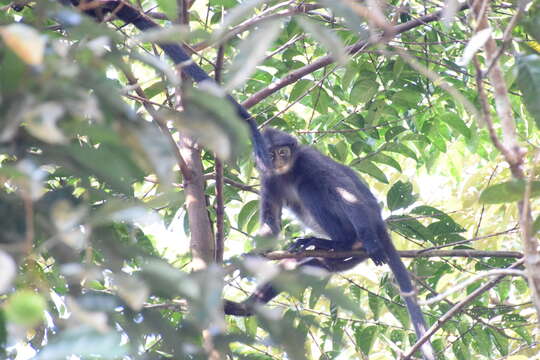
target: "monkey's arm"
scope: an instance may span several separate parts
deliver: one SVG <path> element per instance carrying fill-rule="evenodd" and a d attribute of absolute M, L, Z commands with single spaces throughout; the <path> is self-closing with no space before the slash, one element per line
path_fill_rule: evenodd
<path fill-rule="evenodd" d="M 281 227 L 281 215 L 283 203 L 283 199 L 279 194 L 276 183 L 270 179 L 263 179 L 262 183 L 261 196 L 260 221 L 260 228 L 258 232 L 258 236 L 273 237 L 278 237 Z"/>

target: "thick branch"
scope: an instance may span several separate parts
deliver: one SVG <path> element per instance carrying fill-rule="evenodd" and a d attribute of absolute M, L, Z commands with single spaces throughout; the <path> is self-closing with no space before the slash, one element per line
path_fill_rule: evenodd
<path fill-rule="evenodd" d="M 223 163 L 215 155 L 215 178 L 216 200 L 216 228 L 215 241 L 216 245 L 215 256 L 216 263 L 223 263 L 224 243 L 224 218 L 225 214 L 224 209 L 224 174 Z M 224 59 L 224 47 L 220 46 L 218 50 L 217 60 L 216 61 L 215 80 L 217 84 L 221 84 L 221 78 Z"/>
<path fill-rule="evenodd" d="M 398 251 L 399 255 L 404 258 L 435 257 L 458 257 L 481 258 L 487 257 L 510 258 L 519 258 L 523 257 L 523 253 L 512 251 L 490 251 L 472 250 L 458 249 L 456 250 L 432 250 L 428 251 L 420 250 L 410 250 Z M 366 256 L 365 252 L 361 250 L 347 251 L 334 251 L 312 250 L 299 252 L 275 251 L 264 254 L 263 256 L 270 260 L 280 260 L 289 258 L 300 259 L 310 257 L 333 258 L 344 258 L 354 256 Z"/>
<path fill-rule="evenodd" d="M 501 124 L 502 132 L 502 141 L 499 140 L 495 132 L 493 123 L 488 115 L 489 111 L 486 104 L 485 94 L 483 99 L 484 115 L 489 133 L 493 143 L 502 154 L 509 165 L 514 178 L 525 180 L 525 173 L 522 167 L 524 160 L 525 150 L 521 148 L 518 142 L 515 122 L 504 75 L 497 59 L 499 51 L 494 38 L 490 35 L 484 46 L 487 61 L 490 65 L 488 77 L 494 89 L 495 108 Z M 529 198 L 530 192 L 530 180 L 527 185 L 523 200 L 518 202 L 518 207 L 520 215 L 520 225 L 526 265 L 533 302 L 536 308 L 536 312 L 540 317 L 540 253 L 538 249 L 538 243 L 531 230 L 531 214 Z M 476 0 L 473 5 L 473 12 L 477 21 L 477 31 L 490 29 L 487 15 L 488 7 L 488 0 Z M 524 2 L 519 2 L 518 14 L 524 10 Z M 478 72 L 479 65 L 475 63 Z M 482 86 L 478 85 L 480 91 Z"/>

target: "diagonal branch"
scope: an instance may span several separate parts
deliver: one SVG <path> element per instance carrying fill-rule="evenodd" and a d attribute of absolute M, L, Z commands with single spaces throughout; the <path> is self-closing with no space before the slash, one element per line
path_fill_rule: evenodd
<path fill-rule="evenodd" d="M 312 63 L 291 72 L 281 79 L 271 84 L 267 87 L 254 94 L 241 104 L 246 108 L 250 108 L 261 101 L 284 87 L 293 83 L 307 75 L 334 62 L 334 57 L 327 55 L 317 60 Z M 442 10 L 407 22 L 393 27 L 391 33 L 394 37 L 402 33 L 412 29 L 440 19 L 442 15 Z M 375 43 L 365 40 L 361 40 L 346 48 L 347 54 L 354 55 L 362 51 Z M 468 8 L 469 4 L 462 4 L 457 11 L 461 11 Z"/>
<path fill-rule="evenodd" d="M 499 283 L 506 275 L 502 274 L 497 276 L 483 285 L 476 289 L 461 301 L 454 306 L 432 325 L 426 332 L 423 337 L 416 342 L 409 350 L 402 359 L 405 360 L 411 359 L 412 355 L 419 349 L 422 344 L 429 340 L 432 335 L 454 316 L 460 312 L 475 299 L 489 290 Z M 514 269 L 523 264 L 524 260 L 522 258 L 507 268 L 510 269 Z"/>

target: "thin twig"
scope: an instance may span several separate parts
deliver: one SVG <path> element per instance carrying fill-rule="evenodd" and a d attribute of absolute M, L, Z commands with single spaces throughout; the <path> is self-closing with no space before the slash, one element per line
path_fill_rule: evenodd
<path fill-rule="evenodd" d="M 507 269 L 494 269 L 473 276 L 464 281 L 462 280 L 457 280 L 458 284 L 443 293 L 431 298 L 427 299 L 426 301 L 420 302 L 420 305 L 430 305 L 441 301 L 446 298 L 450 295 L 459 291 L 465 288 L 483 278 L 488 277 L 492 277 L 497 275 L 510 276 L 520 276 L 526 279 L 525 272 L 521 270 Z"/>
<path fill-rule="evenodd" d="M 139 86 L 135 86 L 134 89 L 140 99 L 145 100 L 141 102 L 149 114 L 165 136 L 166 136 L 174 152 L 178 165 L 180 168 L 183 175 L 187 177 L 191 173 L 185 161 L 180 152 L 175 140 L 174 140 L 170 131 L 165 122 L 161 118 L 158 113 L 151 104 L 143 89 Z M 139 83 L 130 68 L 126 65 L 127 66 L 122 66 L 122 70 L 127 79 L 129 84 L 134 85 Z"/>

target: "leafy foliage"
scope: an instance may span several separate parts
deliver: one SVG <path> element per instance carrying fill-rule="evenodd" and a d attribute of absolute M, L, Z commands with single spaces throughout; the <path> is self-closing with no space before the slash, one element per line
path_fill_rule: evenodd
<path fill-rule="evenodd" d="M 453 87 L 475 106 L 480 103 L 473 62 L 463 62 L 465 50 L 487 68 L 490 63 L 465 16 L 454 11 L 449 1 L 439 22 L 417 23 L 395 37 L 389 28 L 440 10 L 432 3 L 410 1 L 406 9 L 393 0 L 366 19 L 361 2 L 324 1 L 303 3 L 297 8 L 287 1 L 208 0 L 183 9 L 186 2 L 170 0 L 136 2 L 167 30 L 143 34 L 106 14 L 104 24 L 56 1 L 43 0 L 15 10 L 4 0 L 0 14 L 0 179 L 0 357 L 8 359 L 62 359 L 74 356 L 83 359 L 206 359 L 210 348 L 236 359 L 397 358 L 416 341 L 403 302 L 386 270 L 365 262 L 347 273 L 330 278 L 315 269 L 286 270 L 263 259 L 242 255 L 254 248 L 253 236 L 258 228 L 258 181 L 248 147 L 246 127 L 217 88 L 205 85 L 195 88 L 177 74 L 158 46 L 160 42 L 184 41 L 202 56 L 193 58 L 208 73 L 225 72 L 225 85 L 239 101 L 251 99 L 253 119 L 278 127 L 359 172 L 382 204 L 397 249 L 490 250 L 484 257 L 416 257 L 409 266 L 417 276 L 418 297 L 422 302 L 476 273 L 510 266 L 516 260 L 497 256 L 496 250 L 522 250 L 515 228 L 519 221 L 516 203 L 528 194 L 535 219 L 533 231 L 539 230 L 537 173 L 532 156 L 538 145 L 540 62 L 531 38 L 538 42 L 539 2 L 534 1 L 512 30 L 498 59 L 505 73 L 518 134 L 526 150 L 532 182 L 510 180 L 510 173 L 497 153 L 485 128 L 442 83 Z M 444 323 L 431 340 L 442 359 L 526 358 L 538 353 L 530 289 L 521 277 L 507 277 Z M 226 270 L 215 264 L 200 270 L 189 251 L 191 235 L 197 230 L 189 216 L 194 203 L 205 204 L 212 224 L 224 219 Z M 242 301 L 256 285 L 271 279 L 284 294 L 250 318 L 224 317 L 221 310 L 222 298 Z M 490 278 L 483 278 L 442 301 L 423 306 L 430 325 Z M 518 10 L 496 1 L 488 6 L 493 33 L 503 35 Z M 200 153 L 201 165 L 184 168 L 185 153 L 178 150 L 179 134 L 191 134 L 205 147 Z M 228 159 L 224 171 L 223 212 L 218 206 L 215 181 L 216 157 Z M 283 238 L 293 239 L 309 232 L 286 215 L 283 220 Z M 206 181 L 205 197 L 196 199 L 185 189 L 197 177 Z M 189 29 L 174 25 L 184 9 L 190 13 Z M 219 68 L 217 44 L 223 47 L 224 69 Z M 361 43 L 360 51 L 348 54 L 347 46 Z M 492 91 L 488 93 L 488 106 L 495 108 Z M 376 48 L 366 44 L 381 39 Z M 289 86 L 276 86 L 284 78 Z"/>

